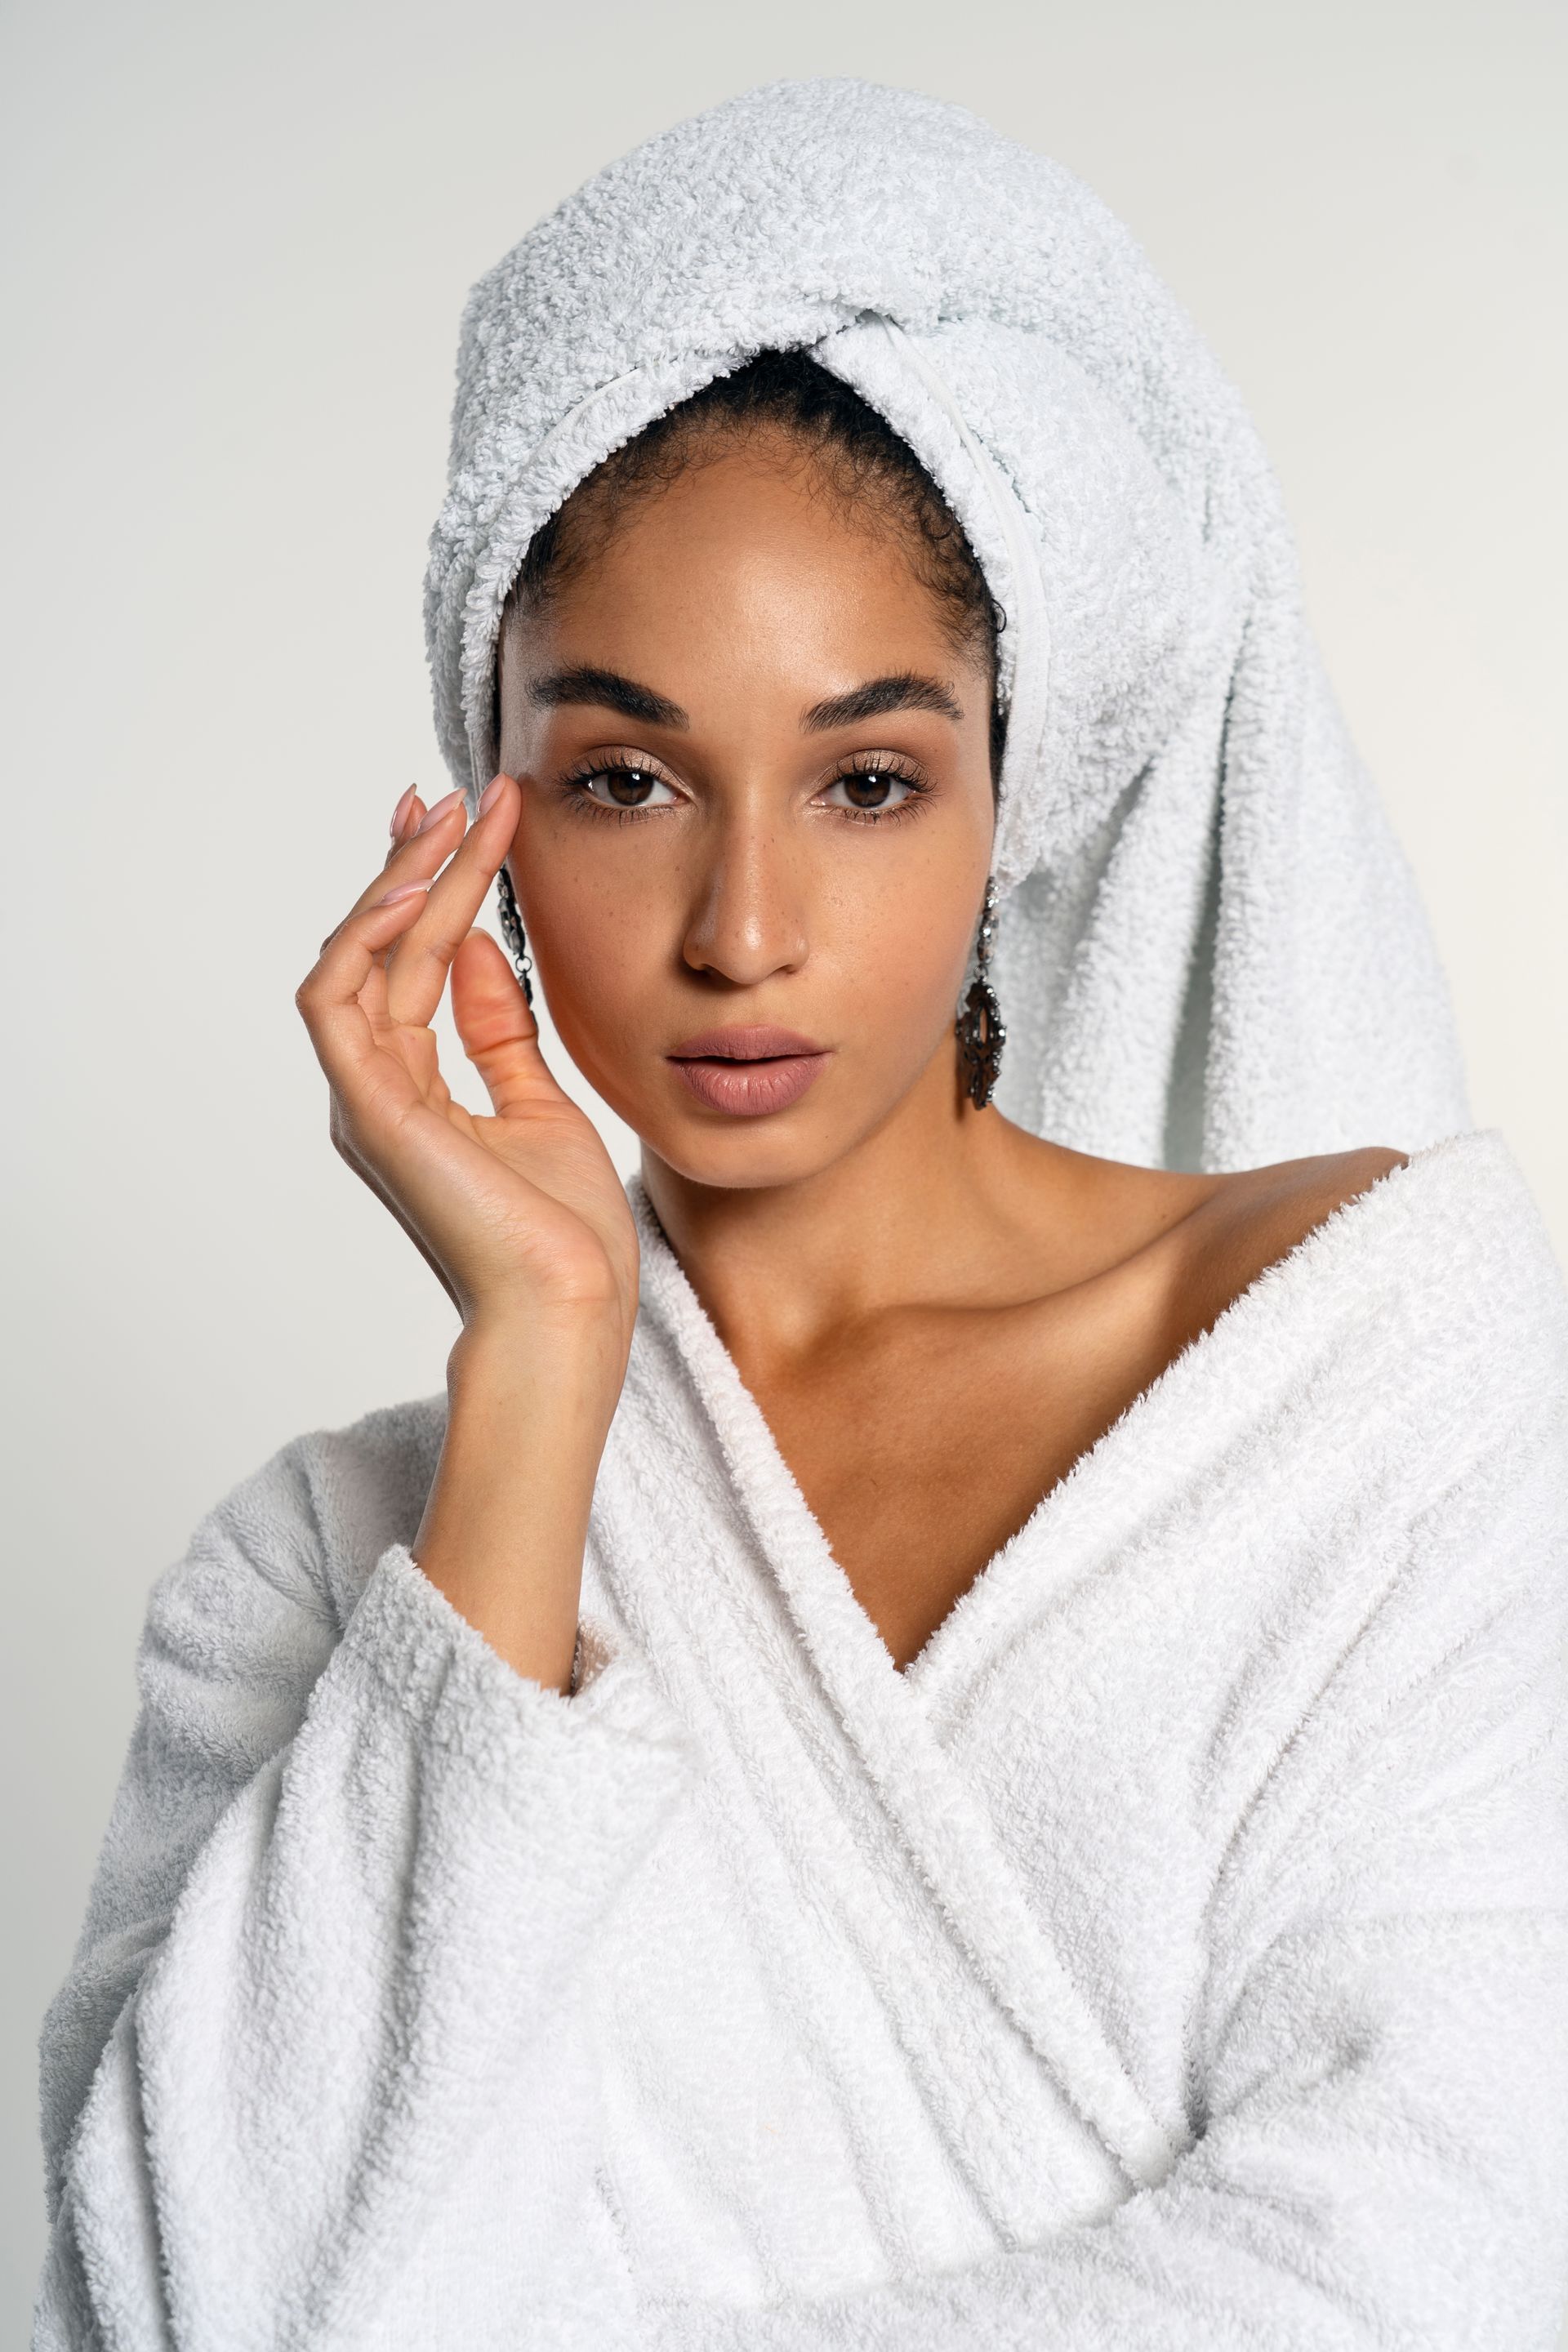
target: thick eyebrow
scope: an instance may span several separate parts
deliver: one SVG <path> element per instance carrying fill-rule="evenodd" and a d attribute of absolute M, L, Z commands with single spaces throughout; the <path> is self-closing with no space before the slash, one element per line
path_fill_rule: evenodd
<path fill-rule="evenodd" d="M 848 726 L 900 710 L 916 709 L 932 711 L 959 722 L 963 712 L 950 688 L 936 679 L 907 671 L 870 680 L 841 695 L 820 701 L 805 712 L 801 725 L 806 731 L 825 731 Z"/>
<path fill-rule="evenodd" d="M 589 665 L 574 665 L 534 679 L 527 689 L 530 701 L 539 706 L 554 707 L 565 704 L 588 704 L 614 709 L 625 717 L 648 724 L 685 730 L 689 725 L 688 714 L 678 704 L 619 673 Z"/>

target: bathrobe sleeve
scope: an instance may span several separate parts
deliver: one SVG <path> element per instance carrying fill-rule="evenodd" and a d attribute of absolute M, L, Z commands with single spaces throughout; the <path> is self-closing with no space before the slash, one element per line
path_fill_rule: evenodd
<path fill-rule="evenodd" d="M 44 2026 L 42 2081 L 51 2237 L 36 2325 L 39 2352 L 403 2344 L 388 2306 L 409 2266 L 437 2273 L 447 2206 L 473 2194 L 473 2158 L 485 2116 L 539 2117 L 533 2186 L 518 2196 L 519 2229 L 549 2232 L 549 2186 L 572 2175 L 565 2137 L 592 2102 L 572 2068 L 560 2013 L 601 1921 L 690 1779 L 690 1751 L 634 1652 L 611 1653 L 569 1697 L 522 1678 L 446 1602 L 397 1540 L 380 1549 L 343 1623 L 329 1591 L 344 1561 L 326 1529 L 357 1430 L 296 1440 L 211 1513 L 151 1600 L 140 1661 L 141 1709 L 75 1962 Z M 531 2253 L 512 2234 L 506 2263 L 457 2263 L 438 2284 L 455 2342 L 490 2343 L 494 2316 L 464 2298 L 487 2293 L 486 2272 L 527 2284 Z"/>
<path fill-rule="evenodd" d="M 1190 2028 L 1193 2140 L 1157 2185 L 1136 2190 L 1106 2219 L 958 2272 L 908 2277 L 853 2294 L 742 2312 L 666 2307 L 657 2341 L 668 2352 L 1374 2352 L 1394 2345 L 1435 2352 L 1556 2352 L 1568 2281 L 1568 1830 L 1563 1776 L 1565 1503 L 1562 1424 L 1535 1422 L 1435 1487 L 1395 1557 L 1356 1559 L 1370 1586 L 1361 1633 L 1335 1662 L 1228 1843 L 1210 1906 L 1208 1979 Z"/>

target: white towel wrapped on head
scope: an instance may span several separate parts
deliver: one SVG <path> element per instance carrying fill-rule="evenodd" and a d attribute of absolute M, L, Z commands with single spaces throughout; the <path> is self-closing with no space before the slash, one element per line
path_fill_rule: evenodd
<path fill-rule="evenodd" d="M 958 513 L 1005 612 L 1001 684 L 1010 709 L 995 865 L 1005 892 L 996 969 L 1009 1034 L 998 1101 L 1026 1126 L 1074 1147 L 1146 1164 L 1222 1169 L 1377 1142 L 1409 1150 L 1470 1121 L 1446 986 L 1409 868 L 1347 735 L 1302 614 L 1296 553 L 1274 476 L 1237 393 L 1125 227 L 1071 174 L 952 105 L 853 79 L 772 84 L 682 123 L 599 173 L 479 281 L 465 311 L 448 495 L 433 536 L 426 603 L 439 734 L 456 778 L 475 792 L 494 770 L 493 667 L 498 615 L 531 536 L 600 459 L 679 399 L 763 347 L 805 346 L 861 392 L 914 446 Z"/>

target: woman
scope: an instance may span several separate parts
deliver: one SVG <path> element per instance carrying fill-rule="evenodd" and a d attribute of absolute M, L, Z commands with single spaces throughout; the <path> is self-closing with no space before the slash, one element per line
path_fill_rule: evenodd
<path fill-rule="evenodd" d="M 335 1142 L 433 1265 L 462 1318 L 444 1393 L 293 1442 L 215 1510 L 151 1604 L 139 1724 L 80 1948 L 45 2033 L 54 2233 L 37 2326 L 41 2345 L 219 2346 L 1548 2346 L 1568 2282 L 1568 1848 L 1555 1749 L 1563 1620 L 1565 1297 L 1535 1207 L 1502 1137 L 1468 1125 L 1446 999 L 1420 910 L 1310 652 L 1276 491 L 1237 403 L 1121 229 L 1069 178 L 948 107 L 849 82 L 770 88 L 682 126 L 594 180 L 477 289 L 465 321 L 450 494 L 433 543 L 428 609 L 438 714 L 458 790 L 398 803 L 387 864 L 326 940 L 299 1002 L 331 1085 Z M 536 1049 L 530 953 L 566 1048 L 644 1142 L 629 1194 Z M 427 1025 L 446 986 L 491 1115 L 450 1103 Z M 494 881 L 518 972 L 476 921 Z"/>

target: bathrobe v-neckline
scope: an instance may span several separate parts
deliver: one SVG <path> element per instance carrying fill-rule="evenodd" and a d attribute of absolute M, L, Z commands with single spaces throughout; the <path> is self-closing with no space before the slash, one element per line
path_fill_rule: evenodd
<path fill-rule="evenodd" d="M 683 1364 L 726 1461 L 737 1502 L 815 1677 L 953 1939 L 1076 2112 L 1133 2186 L 1157 2183 L 1187 2141 L 1179 2119 L 1163 2124 L 1131 2077 L 1026 1893 L 982 1801 L 945 1745 L 944 1731 L 1025 1597 L 1037 1609 L 1042 1581 L 1057 1590 L 1092 1559 L 1102 1559 L 1135 1529 L 1147 1495 L 1149 1464 L 1179 1458 L 1194 1435 L 1185 1403 L 1194 1382 L 1204 1382 L 1205 1445 L 1256 1411 L 1258 1359 L 1280 1371 L 1290 1350 L 1272 1342 L 1310 1286 L 1319 1312 L 1328 1286 L 1353 1311 L 1356 1245 L 1391 1194 L 1419 1192 L 1433 1157 L 1452 1155 L 1453 1140 L 1415 1154 L 1333 1212 L 1258 1276 L 1145 1387 L 1037 1503 L 1026 1522 L 987 1562 L 905 1671 L 899 1670 L 783 1456 L 766 1420 L 665 1237 L 639 1180 L 629 1187 L 642 1244 L 643 1300 Z"/>

